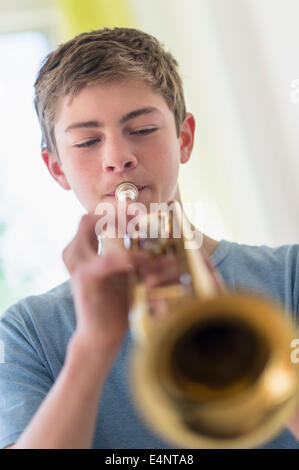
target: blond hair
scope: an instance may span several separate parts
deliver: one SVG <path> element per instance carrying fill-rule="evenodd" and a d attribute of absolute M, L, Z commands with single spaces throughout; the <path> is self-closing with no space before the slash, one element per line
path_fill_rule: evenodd
<path fill-rule="evenodd" d="M 106 28 L 84 33 L 61 45 L 47 56 L 42 64 L 34 85 L 35 89 L 34 103 L 42 131 L 43 145 L 59 159 L 54 132 L 54 123 L 58 99 L 67 95 L 71 97 L 80 91 L 83 87 L 92 83 L 124 78 L 131 76 L 142 79 L 164 98 L 169 108 L 173 112 L 178 137 L 180 133 L 181 125 L 185 118 L 186 112 L 183 90 L 182 81 L 177 70 L 178 63 L 170 53 L 165 51 L 164 47 L 156 38 L 142 31 L 130 28 Z"/>

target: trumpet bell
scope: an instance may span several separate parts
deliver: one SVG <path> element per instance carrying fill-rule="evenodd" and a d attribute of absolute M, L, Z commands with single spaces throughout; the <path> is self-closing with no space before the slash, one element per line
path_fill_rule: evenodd
<path fill-rule="evenodd" d="M 161 322 L 151 324 L 151 342 L 140 343 L 133 351 L 131 362 L 131 374 L 134 385 L 133 394 L 137 407 L 151 428 L 163 438 L 177 446 L 187 448 L 250 448 L 260 445 L 274 437 L 282 428 L 298 403 L 299 365 L 291 362 L 291 342 L 296 336 L 295 324 L 290 320 L 286 321 L 285 314 L 277 303 L 263 296 L 247 292 L 220 295 L 203 301 L 196 298 L 185 298 L 169 306 L 169 315 Z"/>

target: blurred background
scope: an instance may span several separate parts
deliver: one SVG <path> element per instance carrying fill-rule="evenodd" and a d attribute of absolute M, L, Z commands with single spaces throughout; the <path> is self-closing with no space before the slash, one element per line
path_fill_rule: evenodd
<path fill-rule="evenodd" d="M 0 312 L 22 297 L 44 292 L 69 278 L 60 253 L 74 235 L 80 218 L 84 211 L 71 192 L 62 190 L 51 177 L 40 156 L 41 134 L 33 106 L 33 84 L 42 59 L 59 44 L 82 32 L 103 27 L 126 26 L 138 28 L 156 36 L 179 61 L 188 111 L 193 113 L 197 122 L 195 146 L 191 160 L 181 167 L 180 184 L 183 201 L 187 204 L 196 203 L 200 214 L 199 220 L 193 220 L 208 236 L 246 244 L 276 246 L 284 244 L 298 243 L 299 233 L 299 157 L 299 79 L 298 26 L 299 4 L 297 0 L 45 0 L 0 0 L 0 123 L 1 140 L 0 161 Z"/>

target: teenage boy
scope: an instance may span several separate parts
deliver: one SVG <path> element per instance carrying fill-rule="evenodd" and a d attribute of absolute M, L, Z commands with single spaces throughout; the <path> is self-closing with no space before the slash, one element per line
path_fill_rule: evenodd
<path fill-rule="evenodd" d="M 25 298 L 8 308 L 1 318 L 0 336 L 5 346 L 5 360 L 0 366 L 0 447 L 31 448 L 159 448 L 170 447 L 146 427 L 133 406 L 127 380 L 128 356 L 132 343 L 128 322 L 127 271 L 150 262 L 144 253 L 131 254 L 124 250 L 99 255 L 95 227 L 98 217 L 95 213 L 99 203 L 108 202 L 116 206 L 114 192 L 118 184 L 129 180 L 139 187 L 139 200 L 148 208 L 150 203 L 180 199 L 178 184 L 179 166 L 189 161 L 192 152 L 195 123 L 193 114 L 186 112 L 182 84 L 175 59 L 150 35 L 133 29 L 115 28 L 84 33 L 59 47 L 46 58 L 39 72 L 35 85 L 35 103 L 43 134 L 42 158 L 52 176 L 65 191 L 72 189 L 87 212 L 82 218 L 77 234 L 63 252 L 63 258 L 70 275 L 70 280 L 41 295 Z M 269 294 L 279 300 L 294 316 L 299 314 L 299 245 L 287 245 L 276 248 L 248 246 L 222 240 L 216 241 L 203 234 L 202 253 L 217 269 L 229 288 L 245 287 Z M 299 448 L 299 419 L 295 416 L 285 430 L 265 447 Z M 152 283 L 161 283 L 171 276 L 162 260 L 149 269 Z"/>

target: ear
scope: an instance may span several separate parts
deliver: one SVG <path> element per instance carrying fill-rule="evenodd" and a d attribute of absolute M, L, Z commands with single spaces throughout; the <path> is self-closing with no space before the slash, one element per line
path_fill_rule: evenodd
<path fill-rule="evenodd" d="M 195 119 L 191 113 L 186 113 L 186 117 L 181 126 L 180 136 L 179 141 L 180 139 L 181 164 L 186 163 L 190 158 L 193 147 L 194 141 L 195 123 Z"/>
<path fill-rule="evenodd" d="M 44 161 L 51 175 L 58 183 L 62 188 L 66 190 L 70 190 L 71 188 L 63 171 L 62 166 L 54 155 L 48 151 L 47 147 L 43 147 L 41 154 Z"/>

